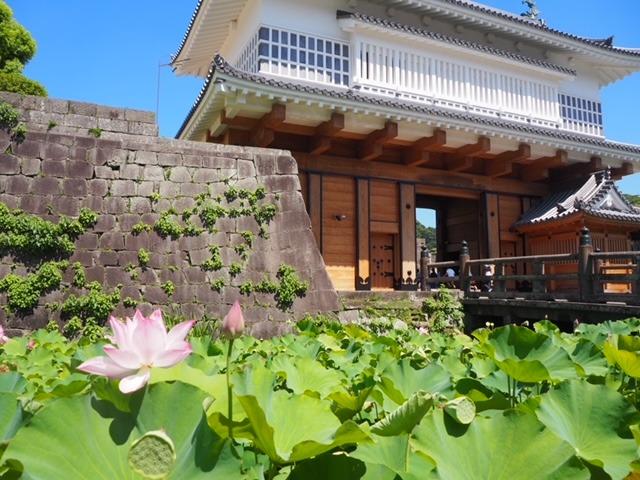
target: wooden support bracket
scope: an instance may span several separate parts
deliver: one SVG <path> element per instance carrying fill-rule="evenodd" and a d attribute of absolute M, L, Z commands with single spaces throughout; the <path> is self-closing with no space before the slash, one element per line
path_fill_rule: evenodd
<path fill-rule="evenodd" d="M 558 168 L 566 165 L 568 160 L 568 155 L 566 151 L 562 150 L 558 150 L 555 155 L 538 159 L 522 171 L 522 179 L 528 182 L 541 181 L 548 177 L 551 169 Z"/>
<path fill-rule="evenodd" d="M 404 157 L 404 164 L 410 166 L 418 166 L 429 162 L 430 158 L 430 151 L 434 151 L 439 149 L 446 144 L 447 138 L 446 131 L 439 129 L 434 129 L 432 137 L 424 137 L 418 140 L 406 150 Z"/>
<path fill-rule="evenodd" d="M 361 160 L 372 161 L 380 157 L 383 152 L 383 147 L 386 142 L 398 136 L 398 123 L 387 121 L 384 128 L 371 132 L 361 143 L 359 147 L 359 156 Z"/>
<path fill-rule="evenodd" d="M 332 147 L 332 140 L 336 135 L 338 133 L 344 129 L 345 125 L 345 118 L 343 114 L 336 113 L 332 113 L 330 120 L 322 123 L 316 127 L 315 134 L 311 140 L 311 146 L 310 153 L 317 155 L 325 153 Z"/>
<path fill-rule="evenodd" d="M 513 173 L 513 164 L 529 160 L 531 156 L 531 147 L 527 144 L 521 144 L 517 150 L 504 152 L 498 155 L 492 160 L 488 160 L 485 164 L 485 175 L 493 177 L 500 177 L 510 175 Z"/>
<path fill-rule="evenodd" d="M 251 136 L 251 143 L 258 147 L 268 147 L 273 141 L 275 137 L 275 133 L 274 129 L 283 123 L 286 118 L 286 106 L 281 104 L 274 104 L 271 111 L 262 117 Z"/>

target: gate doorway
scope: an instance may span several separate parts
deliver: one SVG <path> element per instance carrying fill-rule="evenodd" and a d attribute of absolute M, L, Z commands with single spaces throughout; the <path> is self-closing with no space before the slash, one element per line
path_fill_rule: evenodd
<path fill-rule="evenodd" d="M 372 290 L 394 290 L 395 266 L 395 261 L 394 234 L 373 233 L 371 239 L 371 263 L 372 285 Z"/>

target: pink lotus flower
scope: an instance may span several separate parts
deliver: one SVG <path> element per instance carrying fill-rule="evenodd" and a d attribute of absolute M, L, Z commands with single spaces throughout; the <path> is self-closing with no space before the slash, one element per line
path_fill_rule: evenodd
<path fill-rule="evenodd" d="M 0 327 L 0 345 L 2 345 L 8 342 L 9 340 L 10 339 L 6 336 L 3 328 L 1 324 Z"/>
<path fill-rule="evenodd" d="M 132 320 L 128 318 L 124 324 L 112 316 L 109 321 L 113 332 L 113 337 L 108 337 L 112 344 L 104 347 L 105 356 L 97 357 L 87 361 L 77 368 L 82 371 L 114 379 L 121 379 L 119 386 L 120 391 L 126 394 L 134 392 L 144 387 L 149 381 L 151 368 L 169 368 L 184 360 L 192 351 L 191 345 L 184 339 L 196 321 L 188 321 L 177 325 L 168 333 L 159 309 L 146 318 L 137 310 Z"/>
<path fill-rule="evenodd" d="M 235 338 L 241 336 L 244 330 L 244 320 L 241 307 L 239 301 L 236 301 L 233 305 L 228 313 L 225 317 L 222 324 L 222 331 L 224 335 L 230 338 Z"/>

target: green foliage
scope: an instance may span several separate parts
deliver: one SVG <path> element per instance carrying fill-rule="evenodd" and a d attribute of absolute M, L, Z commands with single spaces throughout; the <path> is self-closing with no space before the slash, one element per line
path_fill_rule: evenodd
<path fill-rule="evenodd" d="M 96 138 L 101 138 L 103 131 L 103 129 L 98 127 L 93 127 L 88 130 L 88 134 Z"/>
<path fill-rule="evenodd" d="M 163 238 L 170 237 L 175 240 L 179 239 L 183 233 L 183 228 L 178 222 L 174 220 L 174 214 L 170 212 L 165 212 L 161 214 L 160 219 L 156 223 L 153 228 L 156 233 Z"/>
<path fill-rule="evenodd" d="M 104 337 L 103 326 L 109 316 L 120 302 L 121 298 L 121 288 L 119 287 L 110 293 L 105 291 L 101 285 L 97 282 L 92 282 L 87 285 L 87 291 L 83 294 L 79 295 L 71 294 L 66 299 L 59 307 L 63 319 L 67 320 L 64 331 L 65 335 L 72 337 L 80 336 L 89 339 L 87 340 L 94 342 Z"/>
<path fill-rule="evenodd" d="M 219 293 L 221 293 L 223 289 L 224 289 L 226 285 L 224 279 L 222 278 L 218 278 L 213 280 L 210 282 L 211 289 Z"/>
<path fill-rule="evenodd" d="M 150 201 L 153 203 L 158 203 L 161 199 L 162 198 L 159 192 L 153 192 L 149 197 Z"/>
<path fill-rule="evenodd" d="M 421 239 L 425 239 L 428 251 L 432 252 L 436 252 L 437 248 L 437 238 L 436 229 L 432 227 L 427 227 L 418 221 L 416 224 L 416 237 Z"/>
<path fill-rule="evenodd" d="M 640 207 L 640 195 L 637 195 L 625 194 L 626 199 L 632 204 L 636 206 Z"/>
<path fill-rule="evenodd" d="M 147 224 L 143 222 L 139 222 L 132 227 L 132 233 L 135 237 L 145 232 L 149 232 L 153 230 L 153 226 Z"/>
<path fill-rule="evenodd" d="M 151 254 L 146 249 L 142 248 L 138 250 L 138 252 L 137 256 L 139 264 L 140 267 L 145 268 L 147 267 L 151 259 Z"/>
<path fill-rule="evenodd" d="M 20 122 L 20 115 L 17 109 L 11 105 L 5 102 L 0 102 L 0 129 L 5 131 L 8 133 L 12 133 L 15 128 L 17 127 Z"/>
<path fill-rule="evenodd" d="M 122 302 L 124 307 L 127 308 L 136 308 L 138 304 L 138 302 L 134 299 L 130 297 L 126 297 Z"/>
<path fill-rule="evenodd" d="M 176 288 L 173 282 L 169 281 L 167 281 L 161 285 L 161 287 L 165 294 L 170 297 L 175 293 Z"/>
<path fill-rule="evenodd" d="M 72 284 L 75 288 L 84 288 L 86 285 L 86 274 L 85 270 L 83 266 L 80 262 L 76 262 L 72 265 L 72 269 L 74 273 Z"/>
<path fill-rule="evenodd" d="M 427 317 L 430 330 L 435 332 L 458 331 L 464 329 L 464 311 L 460 300 L 447 290 L 441 289 L 425 301 L 422 308 Z"/>
<path fill-rule="evenodd" d="M 24 66 L 32 59 L 36 51 L 36 43 L 28 31 L 14 19 L 12 9 L 2 0 L 0 5 L 0 90 L 17 93 L 24 95 L 33 95 L 46 96 L 46 90 L 39 83 L 29 79 L 23 75 Z"/>
<path fill-rule="evenodd" d="M 544 322 L 535 325 L 536 333 L 515 326 L 476 331 L 473 338 L 458 333 L 422 335 L 409 327 L 376 334 L 366 327 L 308 318 L 298 324 L 298 333 L 264 341 L 244 336 L 236 340 L 229 365 L 231 388 L 227 390 L 227 341 L 211 339 L 218 322 L 205 318 L 206 326 L 192 335 L 193 355 L 172 369 L 153 369 L 149 388 L 128 397 L 121 394 L 113 382 L 77 373 L 73 367 L 98 353 L 96 346 L 67 341 L 57 333 L 41 331 L 28 338 L 13 339 L 2 347 L 0 386 L 0 435 L 7 443 L 0 470 L 14 478 L 68 478 L 68 464 L 59 460 L 82 444 L 83 461 L 74 466 L 73 474 L 79 478 L 140 478 L 136 472 L 172 479 L 203 478 L 368 480 L 488 478 L 501 480 L 551 478 L 628 478 L 640 461 L 636 439 L 639 402 L 635 382 L 619 366 L 628 356 L 610 356 L 616 350 L 639 354 L 640 322 L 634 320 L 582 327 L 578 334 L 565 334 Z M 526 383 L 510 376 L 517 362 L 537 363 L 556 374 Z M 558 358 L 570 358 L 571 368 L 555 369 Z M 185 319 L 166 315 L 168 327 Z M 229 399 L 233 408 L 229 419 Z"/>
<path fill-rule="evenodd" d="M 43 219 L 37 216 L 27 214 L 19 210 L 11 210 L 5 205 L 0 202 L 0 253 L 9 254 L 19 257 L 30 256 L 40 258 L 48 258 L 71 255 L 74 250 L 74 241 L 97 223 L 97 214 L 87 209 L 82 210 L 77 220 L 62 216 L 57 224 Z"/>
<path fill-rule="evenodd" d="M 242 269 L 243 269 L 242 265 L 240 263 L 234 262 L 236 263 L 232 263 L 229 267 L 229 273 L 232 277 L 236 277 L 242 273 Z"/>
<path fill-rule="evenodd" d="M 221 270 L 224 266 L 221 254 L 221 250 L 219 246 L 212 246 L 209 250 L 211 251 L 212 257 L 204 262 L 202 266 L 202 270 L 209 272 L 217 271 Z"/>
<path fill-rule="evenodd" d="M 303 298 L 306 294 L 310 285 L 306 282 L 301 281 L 295 269 L 288 265 L 283 264 L 278 268 L 277 277 L 279 284 L 275 296 L 277 307 L 283 311 L 290 309 L 297 298 Z"/>
<path fill-rule="evenodd" d="M 68 266 L 68 262 L 63 261 L 59 262 L 49 262 L 45 263 L 37 270 L 33 273 L 22 276 L 11 274 L 0 280 L 0 292 L 7 294 L 7 308 L 9 312 L 16 313 L 27 313 L 37 307 L 39 301 L 42 296 L 59 288 L 62 281 L 62 273 Z"/>

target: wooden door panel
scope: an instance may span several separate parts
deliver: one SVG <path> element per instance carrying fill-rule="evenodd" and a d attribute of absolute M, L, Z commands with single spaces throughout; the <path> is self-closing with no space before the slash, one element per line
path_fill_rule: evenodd
<path fill-rule="evenodd" d="M 394 286 L 395 268 L 394 259 L 395 255 L 394 246 L 394 235 L 386 234 L 373 234 L 371 240 L 371 260 L 372 288 L 375 290 L 393 290 Z"/>

